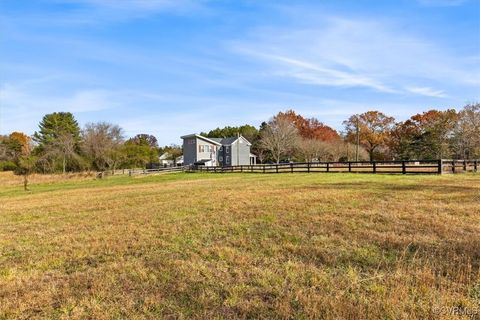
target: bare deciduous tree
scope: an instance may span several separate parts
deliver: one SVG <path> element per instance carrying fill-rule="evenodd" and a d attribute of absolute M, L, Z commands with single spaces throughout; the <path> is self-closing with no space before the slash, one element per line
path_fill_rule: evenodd
<path fill-rule="evenodd" d="M 60 158 L 62 165 L 62 172 L 66 174 L 67 163 L 69 160 L 76 159 L 80 158 L 78 154 L 76 149 L 77 141 L 72 133 L 66 131 L 62 131 L 56 136 L 54 140 L 49 143 L 45 146 L 45 152 L 44 157 L 49 158 Z"/>
<path fill-rule="evenodd" d="M 457 122 L 454 131 L 453 142 L 457 157 L 465 159 L 480 157 L 480 102 L 475 104 L 469 104 L 464 107 L 462 111 L 459 112 Z"/>
<path fill-rule="evenodd" d="M 321 141 L 314 139 L 300 139 L 298 142 L 296 150 L 297 150 L 297 157 L 307 162 L 312 162 L 316 160 L 317 160 L 318 162 L 320 153 L 323 151 L 324 143 Z"/>
<path fill-rule="evenodd" d="M 323 161 L 338 161 L 340 157 L 340 150 L 343 142 L 337 141 L 323 141 L 316 139 L 303 139 L 298 142 L 297 151 L 297 156 L 303 160 L 308 162 Z"/>
<path fill-rule="evenodd" d="M 123 141 L 122 129 L 119 126 L 103 122 L 91 123 L 86 124 L 85 128 L 82 132 L 82 141 L 83 139 L 82 148 L 83 152 L 89 159 L 95 169 L 102 171 L 109 169 L 115 170 L 115 168 L 118 158 L 118 150 Z"/>
<path fill-rule="evenodd" d="M 293 152 L 296 146 L 296 143 L 299 138 L 298 130 L 290 120 L 280 117 L 274 117 L 269 122 L 261 134 L 260 146 L 265 150 L 269 151 L 275 161 L 279 163 L 282 157 L 290 156 Z"/>

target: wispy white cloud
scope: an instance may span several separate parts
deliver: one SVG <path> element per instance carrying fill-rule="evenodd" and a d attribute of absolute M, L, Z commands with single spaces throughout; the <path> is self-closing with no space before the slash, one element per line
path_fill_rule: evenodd
<path fill-rule="evenodd" d="M 66 18 L 56 17 L 58 22 L 76 24 L 100 24 L 113 21 L 119 21 L 142 18 L 161 13 L 167 13 L 190 14 L 193 12 L 198 12 L 205 9 L 201 2 L 193 0 L 56 0 L 56 2 L 74 4 L 79 6 L 69 14 Z"/>
<path fill-rule="evenodd" d="M 57 96 L 58 95 L 51 96 L 40 94 L 31 93 L 21 87 L 14 86 L 7 84 L 0 88 L 0 95 L 3 107 L 7 109 L 19 109 L 44 112 L 52 109 L 56 111 L 60 108 L 62 111 L 77 112 L 81 112 L 96 111 L 113 108 L 118 105 L 118 98 L 115 98 L 115 94 L 106 90 L 101 90 L 97 89 L 93 90 L 79 90 L 69 95 Z"/>
<path fill-rule="evenodd" d="M 83 90 L 77 90 L 69 94 L 57 95 L 53 93 L 50 94 L 33 90 L 34 86 L 6 84 L 0 87 L 0 132 L 4 133 L 16 130 L 24 131 L 31 134 L 39 120 L 45 114 L 58 111 L 64 111 L 71 112 L 76 114 L 88 112 L 96 112 L 123 106 L 122 97 L 120 97 L 114 92 L 96 89 L 94 90 L 87 89 Z"/>
<path fill-rule="evenodd" d="M 231 42 L 229 47 L 236 53 L 247 57 L 258 63 L 258 68 L 274 76 L 288 77 L 298 82 L 326 86 L 369 88 L 380 92 L 396 94 L 415 94 L 440 98 L 446 97 L 442 90 L 424 90 L 432 86 L 448 86 L 453 84 L 478 85 L 478 66 L 458 56 L 450 55 L 447 49 L 440 45 L 418 35 L 414 35 L 402 30 L 401 25 L 381 20 L 353 19 L 334 16 L 318 16 L 314 22 L 303 21 L 301 26 L 290 25 L 278 27 L 258 28 L 252 31 L 250 37 Z M 420 83 L 423 89 L 405 90 L 405 87 L 412 87 L 411 82 Z"/>
<path fill-rule="evenodd" d="M 458 6 L 463 4 L 467 2 L 469 0 L 417 0 L 421 5 L 430 6 Z"/>
<path fill-rule="evenodd" d="M 394 92 L 396 91 L 388 87 L 366 75 L 359 74 L 355 71 L 351 71 L 340 70 L 333 67 L 327 67 L 322 65 L 285 56 L 263 53 L 240 48 L 237 48 L 238 51 L 253 57 L 257 57 L 266 61 L 278 62 L 286 67 L 282 70 L 274 72 L 276 75 L 294 78 L 303 83 L 327 86 L 335 86 L 354 87 L 358 86 L 371 88 L 383 92 Z"/>
<path fill-rule="evenodd" d="M 416 87 L 412 86 L 414 87 L 406 87 L 405 89 L 410 92 L 412 93 L 430 97 L 444 98 L 447 97 L 447 96 L 444 91 L 440 90 L 436 90 L 432 88 L 428 87 Z"/>
<path fill-rule="evenodd" d="M 183 11 L 183 10 L 201 7 L 201 2 L 192 0 L 57 0 L 65 2 L 74 3 L 88 6 L 99 9 L 106 9 L 111 12 L 122 11 L 132 13 L 137 13 L 141 12 L 150 14 L 163 11 L 179 10 Z"/>
<path fill-rule="evenodd" d="M 69 5 L 67 10 L 45 12 L 41 15 L 34 12 L 24 12 L 23 14 L 13 16 L 0 13 L 0 22 L 12 25 L 33 26 L 31 27 L 42 26 L 84 27 L 101 26 L 111 24 L 129 22 L 127 21 L 148 18 L 152 16 L 164 14 L 184 16 L 201 14 L 209 12 L 207 7 L 201 2 L 193 0 L 48 0 L 49 4 L 54 4 Z"/>
<path fill-rule="evenodd" d="M 56 2 L 85 4 L 98 7 L 104 7 L 112 9 L 134 9 L 143 10 L 162 9 L 166 7 L 169 7 L 178 5 L 182 5 L 192 1 L 182 0 L 119 0 L 56 0 Z"/>

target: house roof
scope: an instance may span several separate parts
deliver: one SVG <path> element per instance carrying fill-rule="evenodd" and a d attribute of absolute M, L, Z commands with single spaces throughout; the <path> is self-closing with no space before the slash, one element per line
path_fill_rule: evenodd
<path fill-rule="evenodd" d="M 209 138 L 196 134 L 188 134 L 190 135 L 181 136 L 182 139 L 192 138 L 195 137 L 217 145 L 230 145 L 237 141 L 241 137 L 248 145 L 252 145 L 251 144 L 246 138 L 241 135 L 238 137 L 215 138 Z"/>
<path fill-rule="evenodd" d="M 211 143 L 216 145 L 220 145 L 222 144 L 210 138 L 207 138 L 198 134 L 188 134 L 190 135 L 181 136 L 181 139 L 186 139 L 195 137 Z"/>
<path fill-rule="evenodd" d="M 210 138 L 210 139 L 218 142 L 222 144 L 223 145 L 230 145 L 237 141 L 240 138 L 238 137 L 229 137 L 225 138 Z M 240 137 L 247 142 L 247 144 L 251 145 L 251 144 L 245 137 L 241 136 Z"/>
<path fill-rule="evenodd" d="M 167 152 L 163 153 L 159 158 L 161 160 L 166 160 L 169 156 L 170 158 L 170 154 Z"/>
<path fill-rule="evenodd" d="M 228 138 L 223 138 L 221 143 L 223 144 L 221 145 L 229 145 L 235 142 L 238 138 L 239 137 L 226 137 Z"/>

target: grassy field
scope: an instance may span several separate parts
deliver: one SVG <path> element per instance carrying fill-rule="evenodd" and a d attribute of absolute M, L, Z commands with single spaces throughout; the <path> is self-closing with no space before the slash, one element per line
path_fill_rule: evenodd
<path fill-rule="evenodd" d="M 480 304 L 480 175 L 407 176 L 347 174 L 180 174 L 136 178 L 114 177 L 102 180 L 88 178 L 62 179 L 39 179 L 27 193 L 5 173 L 0 179 L 0 318 L 92 318 L 99 319 L 122 318 L 244 318 L 389 319 L 438 318 L 451 319 L 469 313 L 478 320 Z"/>

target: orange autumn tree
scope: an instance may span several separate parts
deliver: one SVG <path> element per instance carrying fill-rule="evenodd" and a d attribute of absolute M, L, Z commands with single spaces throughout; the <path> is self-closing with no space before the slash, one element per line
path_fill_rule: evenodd
<path fill-rule="evenodd" d="M 10 140 L 16 142 L 20 148 L 19 149 L 21 150 L 18 150 L 21 155 L 26 155 L 30 153 L 31 149 L 31 141 L 30 137 L 25 134 L 21 132 L 15 132 L 17 131 L 10 133 L 9 138 Z"/>
<path fill-rule="evenodd" d="M 278 113 L 276 117 L 294 125 L 298 134 L 298 138 L 293 149 L 292 156 L 294 153 L 296 160 L 300 159 L 307 162 L 316 161 L 322 159 L 331 161 L 338 158 L 338 156 L 334 151 L 339 142 L 341 142 L 341 138 L 337 131 L 321 122 L 315 118 L 306 118 L 292 110 L 286 110 L 288 111 Z"/>
<path fill-rule="evenodd" d="M 340 140 L 340 137 L 336 130 L 324 124 L 315 118 L 308 118 L 307 121 L 307 129 L 303 134 L 304 137 L 318 140 L 331 142 Z"/>
<path fill-rule="evenodd" d="M 308 139 L 312 139 L 324 141 L 337 141 L 341 139 L 337 131 L 321 122 L 317 119 L 313 117 L 311 118 L 305 118 L 292 110 L 288 110 L 285 112 L 279 112 L 277 115 L 278 118 L 283 118 L 288 120 L 292 122 L 298 130 L 299 134 L 302 138 Z"/>
<path fill-rule="evenodd" d="M 369 111 L 364 113 L 351 116 L 348 120 L 344 121 L 346 132 L 346 140 L 352 143 L 357 143 L 357 131 L 358 133 L 358 142 L 366 149 L 369 154 L 370 161 L 374 161 L 374 153 L 380 148 L 387 145 L 394 122 L 394 118 L 387 116 L 381 112 L 377 111 Z"/>
<path fill-rule="evenodd" d="M 19 132 L 12 132 L 9 136 L 9 147 L 11 154 L 16 166 L 15 170 L 15 174 L 22 175 L 24 179 L 24 190 L 28 192 L 28 177 L 34 170 L 36 158 L 31 155 L 32 146 L 30 137 L 23 133 Z"/>

